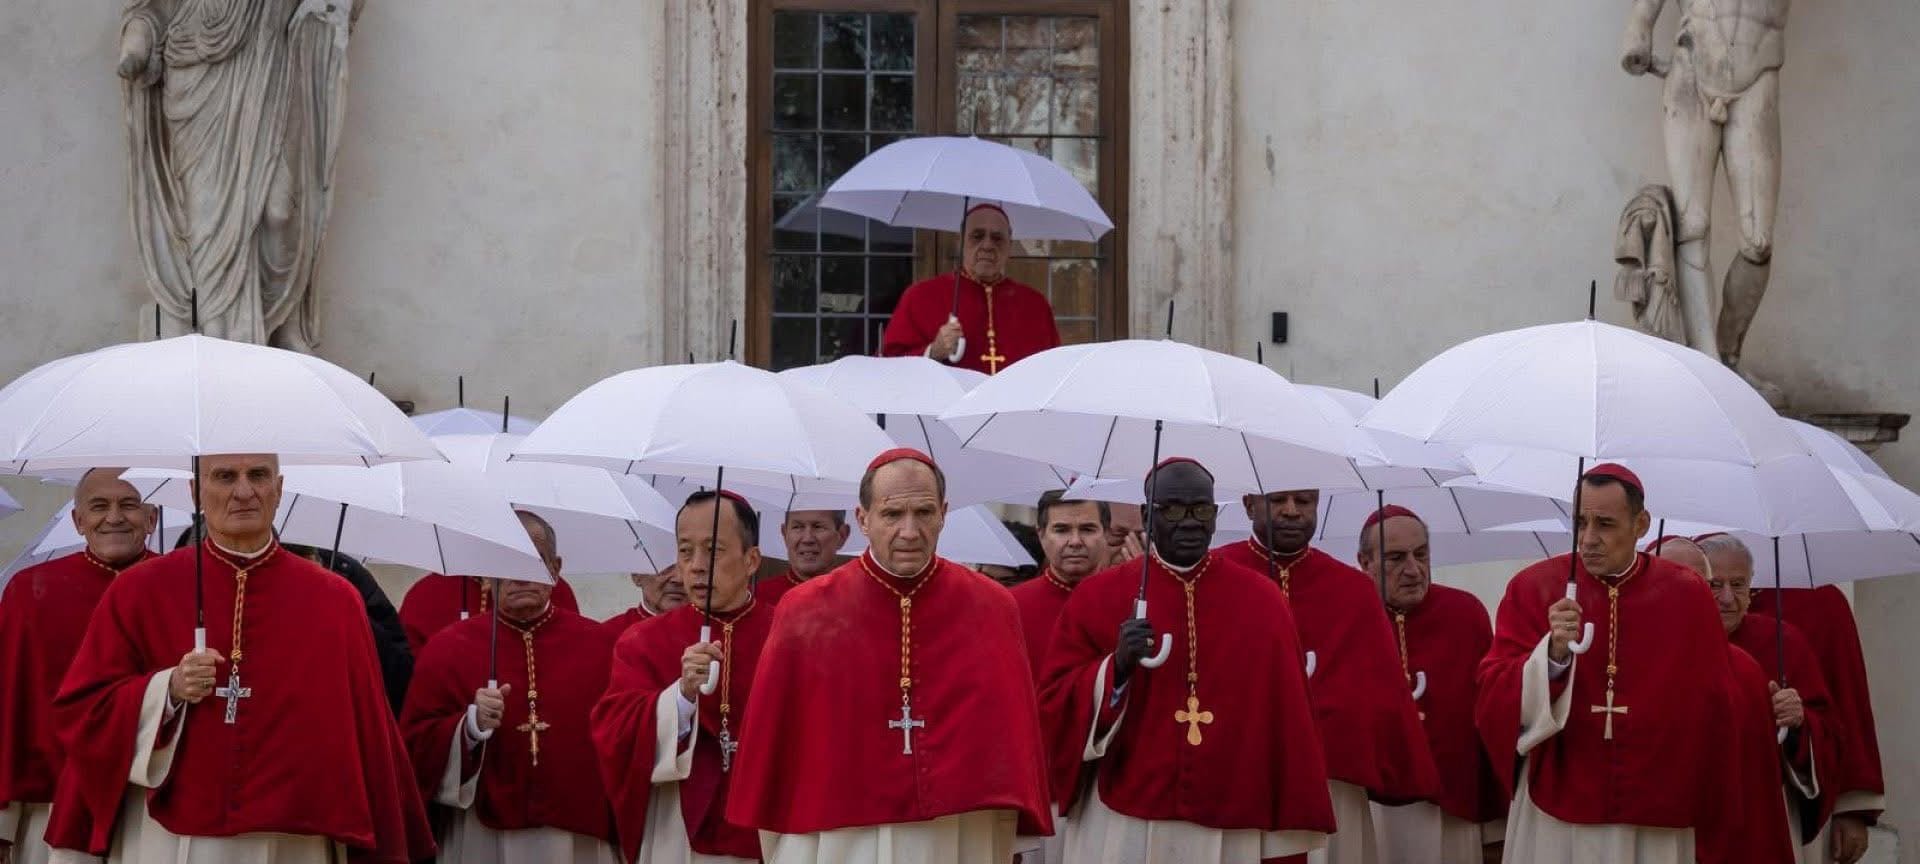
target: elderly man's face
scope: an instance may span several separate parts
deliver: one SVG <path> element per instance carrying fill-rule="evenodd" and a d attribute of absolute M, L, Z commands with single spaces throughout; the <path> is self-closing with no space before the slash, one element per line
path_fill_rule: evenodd
<path fill-rule="evenodd" d="M 1738 627 L 1751 606 L 1752 561 L 1749 556 L 1715 548 L 1708 553 L 1713 573 L 1708 585 L 1713 589 L 1724 627 L 1730 635 Z"/>
<path fill-rule="evenodd" d="M 632 573 L 632 580 L 641 591 L 645 606 L 660 615 L 683 606 L 687 601 L 687 594 L 678 574 L 677 564 L 671 564 L 666 568 L 654 574 Z"/>
<path fill-rule="evenodd" d="M 1133 537 L 1144 546 L 1146 540 L 1141 536 L 1144 530 L 1143 512 L 1140 506 L 1120 504 L 1111 507 L 1110 519 L 1106 534 L 1106 541 L 1108 549 L 1108 565 L 1117 562 L 1124 555 L 1126 543 L 1129 537 Z"/>
<path fill-rule="evenodd" d="M 1431 587 L 1428 532 L 1419 520 L 1404 516 L 1395 516 L 1385 521 L 1386 550 L 1385 559 L 1385 598 L 1388 605 L 1397 610 L 1408 611 L 1418 608 L 1424 601 Z M 1362 570 L 1371 577 L 1380 578 L 1380 562 L 1375 556 L 1380 525 L 1368 529 L 1363 537 L 1359 561 Z"/>
<path fill-rule="evenodd" d="M 833 569 L 833 562 L 850 535 L 850 526 L 844 522 L 844 511 L 790 511 L 781 525 L 781 534 L 787 550 L 787 560 L 794 571 L 802 580 L 823 574 Z"/>
<path fill-rule="evenodd" d="M 272 521 L 281 497 L 283 482 L 277 456 L 269 454 L 207 455 L 201 458 L 199 475 L 194 483 L 212 540 L 239 551 L 252 552 L 271 539 Z"/>
<path fill-rule="evenodd" d="M 137 489 L 119 477 L 119 469 L 96 469 L 84 475 L 74 493 L 73 523 L 76 531 L 85 539 L 89 553 L 111 565 L 118 566 L 132 561 L 141 555 L 152 528 L 154 509 L 144 503 Z"/>
<path fill-rule="evenodd" d="M 554 586 L 546 583 L 501 579 L 499 609 L 504 616 L 515 621 L 528 621 L 540 615 L 547 609 Z"/>
<path fill-rule="evenodd" d="M 1293 555 L 1309 546 L 1317 527 L 1319 490 L 1291 490 L 1266 494 L 1264 500 L 1258 495 L 1243 495 L 1243 507 L 1252 525 L 1255 539 L 1262 545 L 1271 544 L 1272 550 L 1283 555 Z"/>
<path fill-rule="evenodd" d="M 871 485 L 871 507 L 857 508 L 856 515 L 870 542 L 870 550 L 875 560 L 892 573 L 900 575 L 916 574 L 930 563 L 936 553 L 947 510 L 947 504 L 940 496 L 936 477 L 932 469 L 921 463 L 902 459 L 882 466 L 875 471 Z"/>
<path fill-rule="evenodd" d="M 751 578 L 761 564 L 757 540 L 749 541 L 734 503 L 729 499 L 711 499 L 686 506 L 678 516 L 676 524 L 677 559 L 676 566 L 691 594 L 717 611 L 731 611 L 740 607 L 750 598 Z M 716 523 L 715 507 L 720 509 Z"/>
<path fill-rule="evenodd" d="M 998 210 L 990 207 L 977 209 L 967 217 L 963 232 L 964 240 L 963 260 L 968 271 L 974 278 L 990 283 L 1004 276 L 1011 245 L 1010 227 L 1006 217 Z"/>

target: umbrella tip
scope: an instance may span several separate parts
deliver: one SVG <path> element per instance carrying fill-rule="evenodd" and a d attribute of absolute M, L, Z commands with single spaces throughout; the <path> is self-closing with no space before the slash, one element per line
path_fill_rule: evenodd
<path fill-rule="evenodd" d="M 1169 339 L 1173 339 L 1173 323 L 1175 307 L 1175 300 L 1171 297 L 1168 302 L 1168 309 L 1165 332 L 1165 338 Z"/>
<path fill-rule="evenodd" d="M 464 374 L 457 376 L 457 407 L 464 408 Z"/>
<path fill-rule="evenodd" d="M 1587 320 L 1595 320 L 1597 308 L 1597 279 L 1590 281 L 1589 300 L 1589 307 L 1587 316 Z"/>
<path fill-rule="evenodd" d="M 1381 387 L 1379 377 L 1375 376 L 1373 379 L 1373 396 L 1377 401 L 1381 396 Z"/>

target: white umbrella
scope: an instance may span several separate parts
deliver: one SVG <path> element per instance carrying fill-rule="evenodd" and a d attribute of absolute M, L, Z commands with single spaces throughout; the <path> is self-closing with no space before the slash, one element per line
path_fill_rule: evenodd
<path fill-rule="evenodd" d="M 1348 440 L 1324 406 L 1263 365 L 1173 341 L 1127 340 L 1051 349 L 1032 356 L 979 385 L 941 416 L 967 446 L 1030 458 L 1097 477 L 1144 479 L 1165 453 L 1198 459 L 1214 475 L 1217 489 L 1261 493 L 1277 489 L 1358 487 L 1364 484 L 1347 453 Z M 1171 635 L 1162 633 L 1158 654 L 1141 661 L 1151 669 L 1160 665 L 1171 650 Z M 1134 617 L 1146 618 L 1145 590 L 1149 563 L 1144 561 Z"/>
<path fill-rule="evenodd" d="M 719 363 L 664 366 L 627 371 L 599 381 L 565 403 L 523 441 L 513 458 L 581 464 L 625 474 L 665 474 L 702 481 L 711 476 L 716 489 L 738 485 L 786 491 L 791 495 L 855 493 L 870 460 L 892 444 L 866 416 L 822 390 L 758 369 L 725 360 Z M 718 685 L 718 661 L 713 662 L 705 687 L 709 692 Z M 710 641 L 710 626 L 702 625 L 701 641 Z M 701 608 L 710 618 L 712 591 Z"/>
<path fill-rule="evenodd" d="M 1829 430 L 1793 418 L 1782 418 L 1789 428 L 1820 460 L 1837 469 L 1875 476 L 1885 479 L 1889 478 L 1887 472 L 1865 452 L 1841 436 Z"/>
<path fill-rule="evenodd" d="M 676 508 L 639 478 L 611 474 L 601 469 L 567 464 L 507 460 L 524 435 L 494 434 L 436 436 L 433 441 L 453 464 L 474 470 L 506 500 L 545 518 L 552 526 L 566 573 L 655 572 L 674 557 L 673 525 Z"/>
<path fill-rule="evenodd" d="M 0 520 L 19 512 L 23 509 L 19 502 L 8 493 L 4 488 L 0 488 Z"/>
<path fill-rule="evenodd" d="M 959 231 L 968 206 L 990 202 L 1006 210 L 1013 238 L 1097 241 L 1114 227 L 1111 221 L 1083 185 L 1061 166 L 1035 153 L 976 138 L 930 136 L 900 140 L 873 152 L 835 181 L 818 201 L 821 207 L 856 214 L 894 226 Z"/>
<path fill-rule="evenodd" d="M 286 485 L 276 517 L 278 535 L 282 540 L 441 573 L 468 574 L 545 583 L 553 582 L 508 501 L 470 469 L 443 462 L 423 461 L 358 468 L 347 466 L 292 466 L 283 470 Z M 192 505 L 184 477 L 163 482 L 148 499 L 174 509 Z"/>
<path fill-rule="evenodd" d="M 1809 452 L 1752 387 L 1718 361 L 1690 348 L 1628 329 L 1589 320 L 1494 333 L 1456 346 L 1427 361 L 1376 405 L 1362 421 L 1362 426 L 1461 448 L 1478 473 L 1485 465 L 1485 450 L 1477 462 L 1475 448 L 1510 448 L 1559 454 L 1570 466 L 1558 482 L 1573 490 L 1578 508 L 1578 478 L 1586 461 L 1652 459 L 1726 462 L 1749 468 Z M 1529 487 L 1487 477 L 1494 483 L 1546 494 L 1544 487 Z M 1574 649 L 1582 653 L 1590 646 L 1591 626 Z M 1575 563 L 1570 557 L 1567 591 L 1573 597 Z M 1642 473 L 1650 487 L 1662 483 Z"/>
<path fill-rule="evenodd" d="M 0 468 L 17 473 L 113 466 L 188 469 L 195 457 L 208 454 L 273 453 L 285 464 L 368 464 L 440 457 L 429 442 L 387 398 L 357 377 L 316 357 L 278 349 L 192 335 L 156 341 L 118 345 L 46 363 L 0 389 Z"/>
<path fill-rule="evenodd" d="M 977 505 L 966 507 L 956 507 L 949 510 L 938 544 L 938 554 L 947 559 L 973 565 L 1031 566 L 1037 563 L 1018 539 L 993 512 L 984 506 Z M 868 548 L 869 541 L 857 524 L 853 524 L 849 539 L 841 554 L 856 555 Z"/>
<path fill-rule="evenodd" d="M 1740 539 L 1753 555 L 1756 580 L 1769 573 L 1777 577 L 1776 588 L 1807 588 L 1920 572 L 1920 534 L 1908 531 L 1823 532 L 1772 537 L 1744 531 L 1729 531 L 1719 526 L 1690 522 L 1670 522 L 1651 528 L 1641 543 L 1649 548 L 1661 535 L 1662 526 L 1666 535 L 1694 537 L 1714 533 L 1727 533 Z"/>
<path fill-rule="evenodd" d="M 457 407 L 410 417 L 413 424 L 427 436 L 438 436 L 462 434 L 490 434 L 503 432 L 518 435 L 525 435 L 537 427 L 536 421 L 513 415 L 463 407 Z"/>
<path fill-rule="evenodd" d="M 847 356 L 828 363 L 787 370 L 778 374 L 816 386 L 834 394 L 863 413 L 875 416 L 893 442 L 931 454 L 947 476 L 947 498 L 954 508 L 992 501 L 1032 502 L 1041 492 L 1064 485 L 1062 477 L 1046 464 L 1016 456 L 964 448 L 952 430 L 938 420 L 938 416 L 988 377 L 981 373 L 944 365 L 923 357 L 885 357 Z"/>

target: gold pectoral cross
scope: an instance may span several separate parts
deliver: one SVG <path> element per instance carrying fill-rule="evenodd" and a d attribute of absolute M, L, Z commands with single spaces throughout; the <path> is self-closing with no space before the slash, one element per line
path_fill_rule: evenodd
<path fill-rule="evenodd" d="M 988 353 L 981 355 L 980 360 L 989 366 L 989 374 L 996 374 L 1000 364 L 1004 363 L 1008 358 L 998 353 L 997 349 L 990 346 Z"/>
<path fill-rule="evenodd" d="M 1188 724 L 1187 741 L 1190 745 L 1199 746 L 1202 741 L 1201 725 L 1214 723 L 1214 712 L 1200 710 L 1198 696 L 1190 695 L 1187 700 L 1185 709 L 1176 711 L 1174 717 L 1177 723 Z"/>
<path fill-rule="evenodd" d="M 1606 705 L 1592 705 L 1590 713 L 1600 713 L 1605 715 L 1605 723 L 1603 735 L 1604 740 L 1613 740 L 1613 720 L 1615 715 L 1625 715 L 1629 710 L 1627 706 L 1614 706 L 1615 693 L 1610 687 L 1606 693 Z"/>
<path fill-rule="evenodd" d="M 548 730 L 551 726 L 538 718 L 537 711 L 531 711 L 528 721 L 517 727 L 519 731 L 529 733 L 530 741 L 530 752 L 533 765 L 537 766 L 540 752 L 539 741 L 540 733 Z"/>

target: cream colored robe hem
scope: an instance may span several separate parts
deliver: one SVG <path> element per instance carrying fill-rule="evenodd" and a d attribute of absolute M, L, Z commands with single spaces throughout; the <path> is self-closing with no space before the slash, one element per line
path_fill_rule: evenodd
<path fill-rule="evenodd" d="M 47 864 L 52 851 L 43 840 L 51 806 L 44 803 L 14 802 L 0 811 L 0 839 L 11 843 L 11 864 Z"/>
<path fill-rule="evenodd" d="M 1403 806 L 1387 806 L 1377 803 L 1371 805 L 1380 860 L 1394 864 L 1480 864 L 1483 860 L 1483 848 L 1486 843 L 1498 842 L 1504 830 L 1489 834 L 1488 829 L 1496 826 L 1469 822 L 1446 813 L 1437 805 L 1426 801 Z"/>
<path fill-rule="evenodd" d="M 1223 830 L 1175 820 L 1144 820 L 1115 812 L 1104 803 L 1095 784 L 1088 789 L 1064 830 L 1064 863 L 1069 864 L 1259 864 L 1260 859 L 1319 852 L 1327 843 L 1327 835 L 1308 831 Z M 1126 715 L 1123 704 L 1119 717 L 1105 735 L 1098 735 L 1097 718 L 1110 696 L 1105 687 L 1111 656 L 1098 666 L 1093 701 L 1095 722 L 1089 728 L 1082 760 L 1091 762 L 1103 757 Z M 1365 796 L 1359 796 L 1364 813 Z"/>
<path fill-rule="evenodd" d="M 464 720 L 451 735 L 447 765 L 435 797 L 438 803 L 459 810 L 460 814 L 441 839 L 439 860 L 464 864 L 532 864 L 536 862 L 574 862 L 578 864 L 616 864 L 618 856 L 613 846 L 597 838 L 546 827 L 503 831 L 486 826 L 471 808 L 477 793 L 479 771 L 470 778 L 462 778 L 465 743 Z"/>
<path fill-rule="evenodd" d="M 663 690 L 656 702 L 656 758 L 650 779 L 654 786 L 650 797 L 643 838 L 638 854 L 639 864 L 751 864 L 750 859 L 699 853 L 691 848 L 681 803 L 679 785 L 691 775 L 693 752 L 701 733 L 697 709 L 684 742 L 679 737 L 679 692 L 675 686 Z"/>
<path fill-rule="evenodd" d="M 146 790 L 159 788 L 169 776 L 174 751 L 183 729 L 186 714 L 198 706 L 185 705 L 168 721 L 164 719 L 172 668 L 153 673 L 143 694 L 127 793 L 107 861 L 112 864 L 329 864 L 347 861 L 345 847 L 322 836 L 260 832 L 228 837 L 177 836 L 149 816 L 146 810 Z M 63 864 L 98 860 L 69 850 L 56 850 L 52 860 Z M 168 735 L 162 744 L 162 731 Z"/>
<path fill-rule="evenodd" d="M 1578 825 L 1563 822 L 1544 812 L 1532 803 L 1525 764 L 1520 767 L 1520 783 L 1510 810 L 1505 838 L 1504 860 L 1532 864 L 1692 864 L 1695 860 L 1695 838 L 1692 829 L 1653 828 L 1629 825 Z M 1580 660 L 1575 654 L 1560 697 L 1551 699 L 1548 652 L 1550 634 L 1542 637 L 1523 668 L 1521 714 L 1522 730 L 1517 751 L 1521 757 L 1565 728 L 1570 712 L 1574 680 Z"/>

